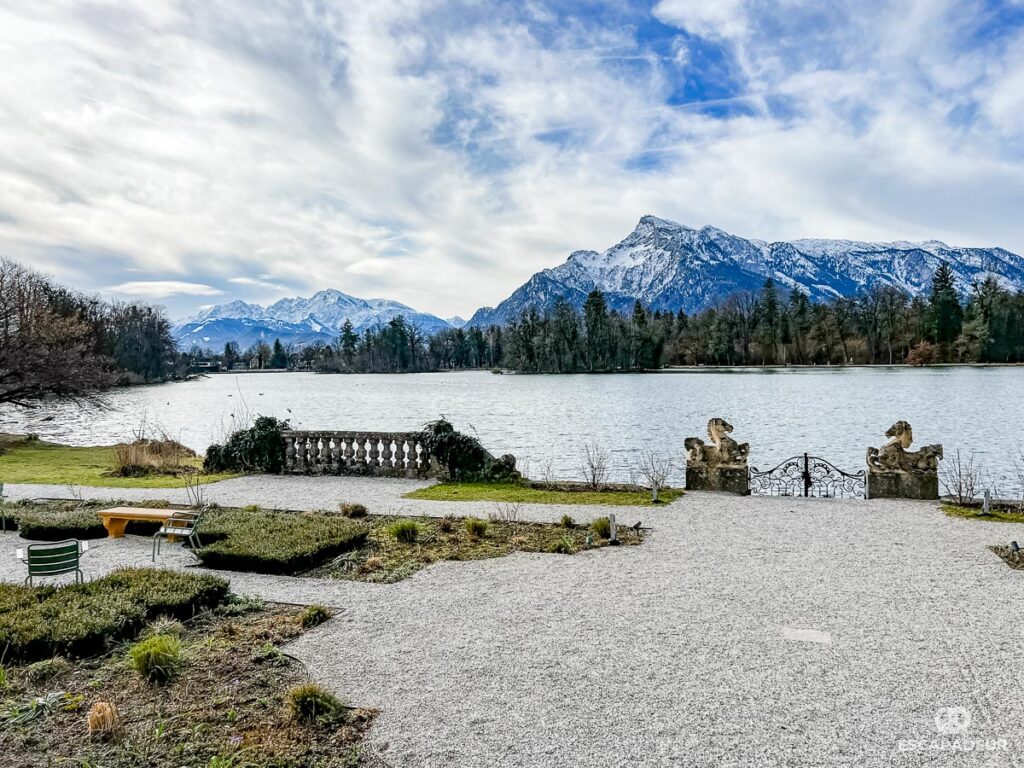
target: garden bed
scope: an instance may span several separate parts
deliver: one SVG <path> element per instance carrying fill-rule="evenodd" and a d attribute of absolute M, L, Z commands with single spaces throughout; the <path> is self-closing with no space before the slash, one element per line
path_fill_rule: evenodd
<path fill-rule="evenodd" d="M 170 633 L 180 639 L 180 672 L 165 684 L 148 682 L 129 665 L 127 649 L 121 647 L 104 657 L 54 665 L 43 673 L 39 665 L 7 669 L 7 682 L 0 692 L 0 727 L 5 765 L 66 765 L 129 768 L 142 765 L 181 768 L 265 768 L 276 765 L 320 768 L 364 765 L 360 744 L 376 713 L 338 705 L 310 720 L 300 719 L 300 711 L 292 709 L 293 693 L 309 684 L 305 668 L 282 651 L 281 646 L 304 631 L 303 608 L 237 601 L 179 626 L 163 621 L 145 631 Z M 109 734 L 89 736 L 86 716 L 99 701 L 114 705 L 118 724 Z"/>
<path fill-rule="evenodd" d="M 991 505 L 989 513 L 984 513 L 982 505 L 963 506 L 945 502 L 943 509 L 948 516 L 985 521 L 998 522 L 1024 523 L 1024 507 L 1010 503 L 996 504 Z"/>
<path fill-rule="evenodd" d="M 96 512 L 115 505 L 115 502 L 46 500 L 42 501 L 23 501 L 0 504 L 0 530 L 18 530 L 22 538 L 37 541 L 58 541 L 71 538 L 85 540 L 106 538 L 107 532 Z M 126 533 L 141 535 L 152 535 L 159 527 L 159 523 L 144 521 L 129 521 Z M 167 507 L 167 503 L 153 502 L 142 506 Z"/>
<path fill-rule="evenodd" d="M 992 551 L 1004 561 L 1009 567 L 1019 570 L 1024 570 L 1024 551 L 1020 550 L 1014 551 L 1010 546 L 1000 545 L 994 545 L 989 547 Z"/>
<path fill-rule="evenodd" d="M 94 581 L 60 588 L 48 587 L 29 587 L 0 583 L 0 657 L 6 663 L 23 663 L 56 656 L 82 657 L 102 653 L 114 643 L 134 637 L 146 622 L 158 616 L 185 618 L 217 605 L 225 599 L 228 586 L 226 581 L 212 576 L 151 569 L 122 569 Z"/>
<path fill-rule="evenodd" d="M 219 509 L 208 512 L 198 530 L 203 545 L 195 553 L 204 565 L 211 568 L 274 574 L 294 574 L 310 569 L 344 552 L 360 547 L 366 539 L 369 527 L 338 515 L 268 511 L 255 508 L 244 509 Z"/>
<path fill-rule="evenodd" d="M 437 501 L 489 501 L 505 503 L 629 506 L 653 506 L 650 490 L 617 485 L 597 489 L 581 483 L 555 483 L 545 484 L 536 482 L 516 483 L 467 483 L 445 482 L 419 489 L 406 494 L 403 498 Z M 683 490 L 666 488 L 660 491 L 660 504 L 670 503 L 683 495 Z"/>
<path fill-rule="evenodd" d="M 506 556 L 514 552 L 529 552 L 570 555 L 583 551 L 611 545 L 600 522 L 595 525 L 579 525 L 566 518 L 563 524 L 537 523 L 508 520 L 477 520 L 473 518 L 417 518 L 375 517 L 371 519 L 372 527 L 364 545 L 314 570 L 311 575 L 368 582 L 385 583 L 400 581 L 432 563 L 443 561 L 467 561 Z M 643 531 L 620 526 L 618 530 L 619 543 L 625 545 L 641 544 Z M 414 540 L 401 541 L 403 527 L 408 532 L 415 529 Z"/>

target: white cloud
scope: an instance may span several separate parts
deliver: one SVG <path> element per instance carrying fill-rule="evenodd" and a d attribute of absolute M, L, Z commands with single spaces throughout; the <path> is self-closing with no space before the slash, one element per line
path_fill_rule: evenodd
<path fill-rule="evenodd" d="M 654 14 L 665 23 L 674 24 L 696 35 L 721 39 L 729 39 L 741 36 L 747 31 L 747 20 L 744 0 L 660 0 L 654 8 Z"/>
<path fill-rule="evenodd" d="M 126 1 L 115 8 L 56 1 L 0 7 L 0 252 L 31 261 L 86 289 L 119 282 L 128 270 L 156 295 L 168 285 L 191 285 L 251 300 L 332 287 L 357 295 L 384 296 L 445 316 L 496 303 L 531 274 L 579 248 L 605 248 L 623 237 L 645 212 L 767 239 L 815 236 L 885 239 L 938 237 L 959 244 L 1024 248 L 1017 220 L 1024 191 L 1020 117 L 1024 43 L 1018 30 L 976 35 L 986 11 L 969 0 L 819 3 L 662 0 L 654 13 L 681 33 L 653 44 L 638 37 L 636 21 L 566 16 L 537 0 L 518 16 L 515 3 L 486 6 L 458 0 L 391 0 L 323 5 L 248 3 L 243 7 L 167 0 Z M 196 294 L 177 290 L 161 294 L 186 315 Z"/>
<path fill-rule="evenodd" d="M 194 296 L 222 296 L 224 292 L 211 286 L 197 283 L 178 281 L 134 281 L 106 287 L 102 290 L 110 293 L 150 299 L 161 299 L 179 295 Z"/>

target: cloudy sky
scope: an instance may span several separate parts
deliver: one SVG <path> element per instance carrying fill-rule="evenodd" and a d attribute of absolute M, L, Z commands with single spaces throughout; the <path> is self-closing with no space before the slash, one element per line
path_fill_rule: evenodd
<path fill-rule="evenodd" d="M 385 296 L 446 317 L 499 301 L 536 270 L 562 262 L 572 249 L 607 247 L 627 235 L 643 213 L 771 240 L 813 236 L 861 239 L 942 239 L 956 245 L 1000 245 L 1024 253 L 1024 0 L 661 0 L 657 2 L 493 2 L 426 0 L 307 2 L 233 0 L 0 1 L 0 253 L 36 265 L 78 288 L 163 303 L 175 317 L 234 297 L 263 302 L 331 286 L 362 297 Z"/>

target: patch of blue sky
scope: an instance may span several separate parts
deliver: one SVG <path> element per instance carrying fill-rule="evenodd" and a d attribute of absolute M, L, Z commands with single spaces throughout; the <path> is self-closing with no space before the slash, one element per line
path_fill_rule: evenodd
<path fill-rule="evenodd" d="M 1020 33 L 1024 28 L 1024 5 L 1018 0 L 985 0 L 981 4 L 977 18 L 977 23 L 973 31 L 972 38 L 969 42 L 976 44 L 985 43 L 998 43 Z"/>
<path fill-rule="evenodd" d="M 431 133 L 431 142 L 459 154 L 471 170 L 485 174 L 495 173 L 515 165 L 517 155 L 513 142 L 505 136 L 497 116 L 490 111 L 480 107 L 469 93 L 450 91 L 441 102 L 442 117 Z"/>

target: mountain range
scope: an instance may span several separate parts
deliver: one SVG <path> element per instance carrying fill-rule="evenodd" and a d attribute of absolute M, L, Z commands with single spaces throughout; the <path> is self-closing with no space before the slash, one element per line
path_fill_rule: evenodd
<path fill-rule="evenodd" d="M 637 299 L 652 310 L 696 312 L 718 303 L 734 292 L 758 290 L 769 276 L 783 289 L 799 289 L 816 301 L 851 295 L 880 284 L 894 286 L 915 296 L 927 291 L 936 268 L 944 261 L 951 266 L 958 291 L 966 295 L 974 281 L 993 275 L 1008 289 L 1024 290 L 1024 259 L 1001 248 L 955 248 L 938 241 L 886 243 L 812 239 L 772 242 L 746 239 L 709 226 L 696 229 L 652 216 L 643 216 L 630 236 L 603 252 L 574 251 L 562 265 L 536 273 L 495 308 L 481 307 L 468 322 L 471 327 L 506 323 L 530 307 L 548 309 L 561 297 L 579 309 L 590 290 L 601 289 L 610 307 L 627 312 Z"/>
<path fill-rule="evenodd" d="M 579 309 L 592 289 L 602 290 L 610 307 L 628 312 L 637 299 L 652 310 L 696 312 L 720 302 L 736 291 L 757 291 L 769 276 L 784 290 L 800 290 L 816 301 L 851 295 L 878 285 L 891 285 L 916 297 L 927 291 L 936 268 L 945 261 L 951 267 L 958 290 L 965 296 L 974 282 L 993 275 L 1007 289 L 1024 291 L 1024 259 L 1002 248 L 960 248 L 934 240 L 917 243 L 808 239 L 772 242 L 743 238 L 709 226 L 696 229 L 650 215 L 642 217 L 634 230 L 624 240 L 604 251 L 574 251 L 563 264 L 536 273 L 499 305 L 478 309 L 468 322 L 457 316 L 445 320 L 387 299 L 362 299 L 334 290 L 323 290 L 308 298 L 283 299 L 266 308 L 241 301 L 215 306 L 177 324 L 173 334 L 183 347 L 222 348 L 227 341 L 235 341 L 243 348 L 259 341 L 299 344 L 334 341 L 347 318 L 358 332 L 401 315 L 428 334 L 446 328 L 503 324 L 518 317 L 526 308 L 550 309 L 561 297 Z"/>
<path fill-rule="evenodd" d="M 267 307 L 238 300 L 209 308 L 194 316 L 183 320 L 174 327 L 173 334 L 181 347 L 188 350 L 191 346 L 219 350 L 228 342 L 235 341 L 244 349 L 261 340 L 271 344 L 276 338 L 287 344 L 305 345 L 317 342 L 331 343 L 337 338 L 346 320 L 350 321 L 357 332 L 400 316 L 429 334 L 452 326 L 449 322 L 433 315 L 419 312 L 399 302 L 383 299 L 363 299 L 330 289 L 321 291 L 308 298 L 283 299 Z"/>

